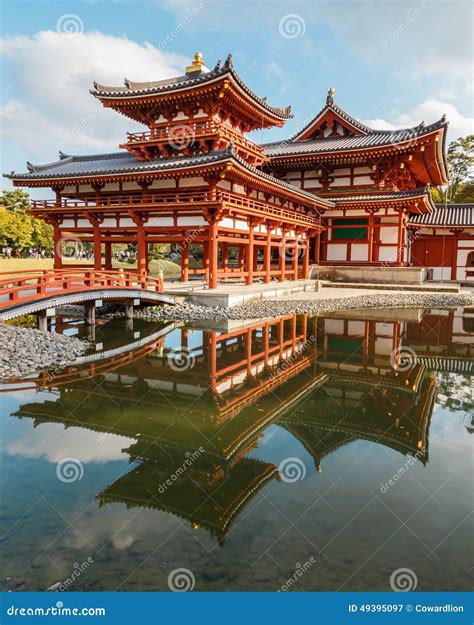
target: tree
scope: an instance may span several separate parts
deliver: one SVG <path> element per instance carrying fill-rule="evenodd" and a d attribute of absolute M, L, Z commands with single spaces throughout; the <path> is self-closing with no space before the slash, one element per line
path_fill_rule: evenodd
<path fill-rule="evenodd" d="M 442 203 L 471 202 L 474 195 L 474 135 L 469 135 L 451 142 L 448 148 L 447 157 L 450 179 L 447 187 L 439 187 L 433 195 L 434 201 L 438 201 Z"/>
<path fill-rule="evenodd" d="M 49 251 L 53 246 L 53 228 L 42 220 L 37 219 L 27 213 L 30 201 L 29 194 L 23 190 L 17 189 L 12 191 L 7 190 L 3 190 L 0 200 L 0 246 L 9 246 L 21 250 L 31 247 L 44 248 Z"/>

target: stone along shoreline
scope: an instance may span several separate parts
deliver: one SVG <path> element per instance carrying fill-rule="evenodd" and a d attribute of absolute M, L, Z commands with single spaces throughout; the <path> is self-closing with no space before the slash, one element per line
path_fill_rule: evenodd
<path fill-rule="evenodd" d="M 77 338 L 33 329 L 16 327 L 0 323 L 0 378 L 19 378 L 33 373 L 41 369 L 61 369 L 73 363 L 78 356 L 86 352 L 90 345 L 87 341 L 83 341 Z"/>
<path fill-rule="evenodd" d="M 230 308 L 216 307 L 209 307 L 184 303 L 173 306 L 168 305 L 145 308 L 134 312 L 134 317 L 149 320 L 172 320 L 179 321 L 218 320 L 229 319 L 238 320 L 274 317 L 290 314 L 316 314 L 361 309 L 424 308 L 446 308 L 473 305 L 472 292 L 454 294 L 446 293 L 416 293 L 412 292 L 400 293 L 376 292 L 372 291 L 361 295 L 316 297 L 317 294 L 311 292 L 294 294 L 275 300 L 267 299 L 254 301 Z"/>

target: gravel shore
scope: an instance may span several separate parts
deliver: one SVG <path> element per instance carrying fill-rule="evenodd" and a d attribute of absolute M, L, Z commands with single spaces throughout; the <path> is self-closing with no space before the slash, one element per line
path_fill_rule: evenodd
<path fill-rule="evenodd" d="M 442 293 L 388 293 L 373 293 L 348 297 L 329 297 L 315 299 L 310 296 L 303 297 L 299 294 L 277 300 L 260 300 L 229 308 L 200 306 L 185 303 L 174 306 L 170 305 L 151 307 L 135 311 L 134 317 L 150 320 L 180 320 L 187 321 L 220 319 L 252 319 L 270 317 L 295 313 L 299 314 L 306 313 L 315 314 L 357 309 L 390 308 L 440 308 L 472 305 L 473 301 L 472 294 L 468 292 L 456 294 Z"/>
<path fill-rule="evenodd" d="M 0 324 L 0 377 L 4 379 L 22 377 L 42 369 L 62 368 L 74 362 L 77 356 L 81 355 L 90 347 L 88 343 L 73 337 L 46 332 L 34 329 L 23 328 Z"/>

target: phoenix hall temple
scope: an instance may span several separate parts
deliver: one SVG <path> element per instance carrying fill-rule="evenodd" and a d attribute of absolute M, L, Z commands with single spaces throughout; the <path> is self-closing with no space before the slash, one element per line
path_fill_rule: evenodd
<path fill-rule="evenodd" d="M 286 141 L 259 145 L 246 136 L 250 131 L 281 126 L 291 117 L 290 108 L 275 107 L 249 89 L 234 68 L 231 54 L 209 71 L 198 52 L 183 76 L 151 82 L 125 81 L 124 86 L 108 86 L 95 83 L 91 92 L 104 106 L 146 126 L 142 133 L 129 133 L 117 153 L 77 156 L 60 153 L 58 161 L 41 165 L 28 164 L 28 172 L 9 174 L 14 186 L 52 188 L 52 200 L 32 202 L 31 213 L 54 227 L 55 268 L 62 268 L 61 241 L 69 237 L 94 244 L 94 269 L 112 269 L 113 244 L 134 243 L 137 250 L 137 273 L 147 274 L 150 244 L 170 244 L 181 251 L 181 280 L 185 282 L 193 276 L 206 280 L 212 290 L 219 282 L 235 278 L 248 284 L 310 277 L 312 265 L 324 266 L 427 267 L 433 279 L 464 280 L 474 273 L 472 206 L 435 207 L 429 187 L 447 184 L 446 137 L 448 124 L 445 117 L 433 123 L 395 131 L 370 129 L 342 110 L 334 101 L 334 89 L 330 89 L 324 106 L 307 125 Z M 192 262 L 195 249 L 200 262 Z"/>

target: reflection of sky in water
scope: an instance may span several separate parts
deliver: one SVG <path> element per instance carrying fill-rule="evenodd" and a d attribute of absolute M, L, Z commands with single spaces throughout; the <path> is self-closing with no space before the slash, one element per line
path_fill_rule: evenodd
<path fill-rule="evenodd" d="M 92 555 L 94 563 L 80 579 L 78 589 L 166 590 L 168 571 L 181 566 L 190 568 L 196 576 L 198 590 L 277 590 L 293 572 L 296 564 L 315 556 L 318 564 L 302 578 L 298 590 L 370 589 L 387 591 L 389 574 L 396 568 L 409 567 L 416 571 L 421 590 L 465 588 L 467 584 L 470 498 L 472 488 L 471 459 L 470 415 L 463 409 L 451 409 L 435 403 L 429 428 L 429 461 L 426 465 L 387 446 L 359 438 L 337 448 L 322 459 L 320 472 L 316 471 L 315 460 L 303 443 L 280 422 L 268 425 L 259 433 L 258 445 L 247 451 L 245 458 L 279 466 L 284 459 L 296 457 L 304 463 L 305 479 L 291 484 L 273 478 L 244 502 L 222 546 L 203 526 L 194 528 L 180 515 L 148 507 L 109 503 L 100 506 L 97 495 L 140 466 L 125 451 L 140 440 L 140 436 L 95 431 L 61 423 L 41 423 L 34 428 L 33 419 L 9 417 L 22 404 L 52 402 L 58 397 L 56 392 L 25 391 L 2 395 L 2 463 L 4 504 L 3 527 L 6 532 L 2 557 L 6 574 L 25 580 L 29 589 L 42 589 L 67 576 L 75 562 L 82 562 Z M 85 467 L 82 479 L 66 485 L 56 478 L 56 464 L 65 457 L 77 458 Z M 204 340 L 202 331 L 190 331 L 188 338 L 189 349 L 199 348 Z M 166 336 L 165 348 L 177 348 L 182 342 L 178 329 Z M 465 396 L 470 384 L 468 377 L 454 376 L 453 381 Z M 309 417 L 319 405 L 302 404 L 298 410 Z M 180 384 L 191 381 L 187 371 L 175 374 Z M 163 459 L 175 452 L 164 444 L 159 447 Z M 145 403 L 141 408 L 144 420 L 154 417 Z M 395 485 L 382 489 L 396 474 L 398 478 Z"/>

